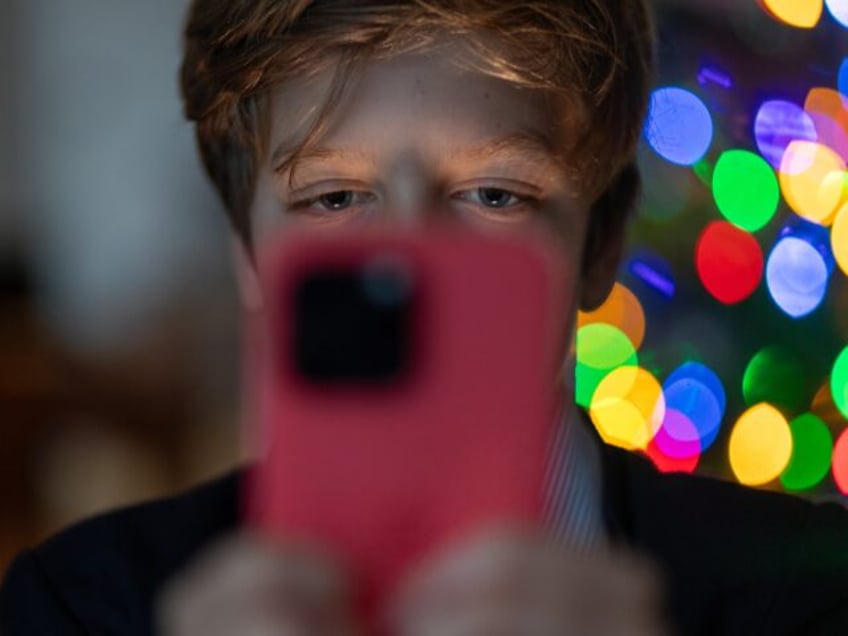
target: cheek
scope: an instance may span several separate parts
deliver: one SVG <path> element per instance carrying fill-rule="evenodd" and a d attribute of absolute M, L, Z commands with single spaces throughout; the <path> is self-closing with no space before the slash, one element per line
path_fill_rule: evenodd
<path fill-rule="evenodd" d="M 542 213 L 536 226 L 536 230 L 544 240 L 553 245 L 563 266 L 567 271 L 569 289 L 576 290 L 580 285 L 583 272 L 582 268 L 588 228 L 588 215 L 584 207 L 570 199 L 564 198 L 552 202 L 542 209 Z"/>
<path fill-rule="evenodd" d="M 559 360 L 564 361 L 561 378 L 570 387 L 573 380 L 573 361 L 576 333 L 577 317 L 583 285 L 583 260 L 588 222 L 588 217 L 584 209 L 576 205 L 561 205 L 550 206 L 538 225 L 538 230 L 544 240 L 553 248 L 560 273 L 561 294 L 560 298 L 561 306 L 557 309 L 559 317 Z"/>

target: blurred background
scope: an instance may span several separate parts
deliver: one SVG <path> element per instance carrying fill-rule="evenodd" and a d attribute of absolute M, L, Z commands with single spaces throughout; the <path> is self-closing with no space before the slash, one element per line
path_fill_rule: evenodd
<path fill-rule="evenodd" d="M 169 493 L 229 469 L 239 462 L 238 425 L 239 322 L 224 214 L 197 166 L 191 128 L 182 121 L 176 79 L 180 55 L 179 32 L 185 2 L 0 0 L 0 497 L 0 573 L 15 552 L 74 520 L 110 507 Z M 607 441 L 647 454 L 661 469 L 696 472 L 809 497 L 848 501 L 848 192 L 845 167 L 848 151 L 848 0 L 658 0 L 661 69 L 640 154 L 646 192 L 617 288 L 600 311 L 580 317 L 577 376 L 578 397 Z"/>
<path fill-rule="evenodd" d="M 191 128 L 182 119 L 177 84 L 183 2 L 0 0 L 0 280 L 0 572 L 15 551 L 76 519 L 102 509 L 171 492 L 221 472 L 237 461 L 237 385 L 239 328 L 225 217 L 198 167 Z"/>

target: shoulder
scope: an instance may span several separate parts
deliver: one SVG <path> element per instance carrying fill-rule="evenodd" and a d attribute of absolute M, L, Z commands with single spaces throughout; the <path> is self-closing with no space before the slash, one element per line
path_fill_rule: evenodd
<path fill-rule="evenodd" d="M 713 543 L 719 540 L 722 553 L 736 545 L 748 547 L 753 543 L 766 546 L 779 537 L 806 538 L 814 537 L 822 541 L 821 547 L 845 546 L 848 539 L 848 509 L 837 503 L 814 503 L 796 496 L 756 489 L 716 479 L 680 473 L 672 474 L 659 473 L 645 458 L 607 446 L 605 450 L 605 474 L 610 482 L 607 492 L 615 500 L 613 506 L 624 507 L 623 522 L 629 535 L 647 540 L 660 534 L 661 529 L 686 534 L 690 539 Z M 848 552 L 842 564 L 848 567 Z"/>
<path fill-rule="evenodd" d="M 157 590 L 204 545 L 235 528 L 238 517 L 238 495 L 241 473 L 233 473 L 179 495 L 111 512 L 75 525 L 19 556 L 10 568 L 0 593 L 0 625 L 7 629 L 8 624 L 23 625 L 40 614 L 81 626 L 97 633 L 145 634 L 150 632 L 150 610 Z"/>
<path fill-rule="evenodd" d="M 789 626 L 795 625 L 799 633 L 821 633 L 801 627 L 838 613 L 843 621 L 848 614 L 848 510 L 837 503 L 813 503 L 798 497 L 744 487 L 740 485 L 692 475 L 659 473 L 643 458 L 612 448 L 604 449 L 609 512 L 621 537 L 658 560 L 670 579 L 672 603 L 701 606 L 702 611 L 710 611 L 717 633 L 794 633 Z M 723 621 L 735 621 L 739 631 L 727 625 Z"/>

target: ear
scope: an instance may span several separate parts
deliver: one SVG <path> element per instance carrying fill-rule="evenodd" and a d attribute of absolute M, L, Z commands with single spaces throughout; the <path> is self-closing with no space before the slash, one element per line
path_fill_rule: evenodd
<path fill-rule="evenodd" d="M 264 306 L 263 298 L 255 263 L 244 240 L 234 232 L 231 238 L 231 252 L 236 281 L 243 307 L 250 312 L 261 312 Z"/>
<path fill-rule="evenodd" d="M 628 223 L 637 206 L 640 189 L 640 177 L 637 165 L 633 162 L 626 166 L 612 181 L 607 188 L 590 208 L 590 216 L 583 259 L 582 285 L 580 299 L 580 308 L 584 311 L 591 311 L 601 305 L 612 289 L 623 255 L 626 239 Z"/>

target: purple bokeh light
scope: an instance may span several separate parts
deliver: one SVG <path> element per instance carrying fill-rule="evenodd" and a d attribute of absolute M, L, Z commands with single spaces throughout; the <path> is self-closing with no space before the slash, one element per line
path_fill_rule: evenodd
<path fill-rule="evenodd" d="M 754 134 L 757 147 L 762 155 L 774 168 L 779 169 L 786 149 L 791 142 L 797 140 L 818 141 L 814 120 L 798 105 L 784 100 L 769 100 L 761 104 L 756 116 L 754 126 Z"/>
<path fill-rule="evenodd" d="M 704 65 L 699 69 L 697 78 L 700 85 L 705 86 L 711 84 L 716 85 L 725 89 L 731 89 L 733 86 L 733 81 L 729 74 L 714 66 L 710 65 Z"/>
<path fill-rule="evenodd" d="M 702 452 L 700 434 L 696 426 L 687 415 L 673 409 L 667 409 L 661 426 L 654 438 L 653 442 L 656 446 L 665 456 L 675 459 L 684 459 L 697 456 Z"/>

